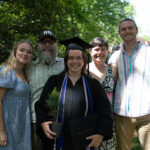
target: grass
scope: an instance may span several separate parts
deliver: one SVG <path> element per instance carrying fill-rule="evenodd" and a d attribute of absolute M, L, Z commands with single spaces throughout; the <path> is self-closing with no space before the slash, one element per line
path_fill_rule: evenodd
<path fill-rule="evenodd" d="M 132 141 L 132 150 L 141 150 L 140 143 L 136 132 L 134 132 L 134 137 Z"/>
<path fill-rule="evenodd" d="M 132 146 L 132 150 L 141 150 L 140 144 L 138 138 L 139 137 L 134 137 L 133 139 Z"/>

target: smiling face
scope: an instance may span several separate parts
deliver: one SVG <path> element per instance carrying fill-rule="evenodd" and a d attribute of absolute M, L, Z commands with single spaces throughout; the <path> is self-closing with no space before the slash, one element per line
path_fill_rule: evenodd
<path fill-rule="evenodd" d="M 107 48 L 105 46 L 101 46 L 97 45 L 98 46 L 93 47 L 90 52 L 92 59 L 92 61 L 96 64 L 100 64 L 105 63 L 105 62 L 107 55 Z"/>
<path fill-rule="evenodd" d="M 68 58 L 67 63 L 68 71 L 70 74 L 73 73 L 81 73 L 81 71 L 84 65 L 84 61 L 82 53 L 82 51 L 78 50 L 69 50 Z"/>
<path fill-rule="evenodd" d="M 129 43 L 135 41 L 136 41 L 136 37 L 138 33 L 138 30 L 135 25 L 134 22 L 127 20 L 129 21 L 124 21 L 120 23 L 119 28 L 119 32 L 120 36 L 123 40 L 125 43 Z"/>
<path fill-rule="evenodd" d="M 15 55 L 16 59 L 17 62 L 24 65 L 28 64 L 31 60 L 33 55 L 33 48 L 30 44 L 25 42 L 26 43 L 20 43 L 17 48 L 16 51 Z"/>

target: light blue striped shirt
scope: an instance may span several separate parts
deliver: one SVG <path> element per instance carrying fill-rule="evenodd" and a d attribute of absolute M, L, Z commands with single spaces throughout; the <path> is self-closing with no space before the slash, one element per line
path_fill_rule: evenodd
<path fill-rule="evenodd" d="M 123 47 L 120 51 L 116 51 L 111 57 L 109 61 L 109 64 L 116 64 L 118 68 L 118 76 L 117 83 L 114 100 L 114 111 L 115 113 L 123 116 L 132 117 L 138 117 L 150 114 L 150 46 L 144 45 L 140 42 L 137 47 L 137 48 L 134 49 L 131 59 L 128 55 L 124 50 L 124 48 Z"/>

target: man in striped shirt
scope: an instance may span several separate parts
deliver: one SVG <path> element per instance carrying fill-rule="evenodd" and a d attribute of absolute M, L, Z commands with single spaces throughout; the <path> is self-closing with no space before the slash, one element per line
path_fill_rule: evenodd
<path fill-rule="evenodd" d="M 116 86 L 114 100 L 114 107 L 115 119 L 116 133 L 118 146 L 118 150 L 131 150 L 132 141 L 134 129 L 138 132 L 140 143 L 143 150 L 150 150 L 150 57 L 150 47 L 139 42 L 137 40 L 138 29 L 135 22 L 129 18 L 125 18 L 120 22 L 119 27 L 119 34 L 123 41 L 122 49 L 115 52 L 110 58 L 109 63 L 114 67 L 116 74 Z"/>
<path fill-rule="evenodd" d="M 56 57 L 57 53 L 57 49 L 58 49 L 55 36 L 54 33 L 48 30 L 44 31 L 42 31 L 39 37 L 38 44 L 38 48 L 37 46 L 38 51 L 38 55 L 37 59 L 30 64 L 27 70 L 27 74 L 29 82 L 31 93 L 30 104 L 31 102 L 31 109 L 32 129 L 32 150 L 47 150 L 48 148 L 47 143 L 42 143 L 38 136 L 36 134 L 36 118 L 34 106 L 36 101 L 37 101 L 41 98 L 40 97 L 43 87 L 50 76 L 55 75 L 63 71 L 64 69 L 64 63 L 63 58 L 60 58 Z"/>

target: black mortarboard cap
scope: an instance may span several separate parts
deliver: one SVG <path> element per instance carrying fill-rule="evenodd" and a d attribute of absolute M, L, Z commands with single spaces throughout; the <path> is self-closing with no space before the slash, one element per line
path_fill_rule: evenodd
<path fill-rule="evenodd" d="M 53 40 L 56 41 L 56 40 L 55 36 L 53 32 L 49 30 L 44 30 L 46 31 L 42 31 L 40 34 L 38 42 L 39 41 L 40 41 L 47 37 L 49 37 Z"/>
<path fill-rule="evenodd" d="M 75 37 L 61 41 L 59 41 L 59 43 L 66 46 L 66 51 L 71 50 L 80 50 L 84 52 L 85 52 L 85 50 L 93 47 L 93 46 L 79 38 L 80 37 Z"/>

